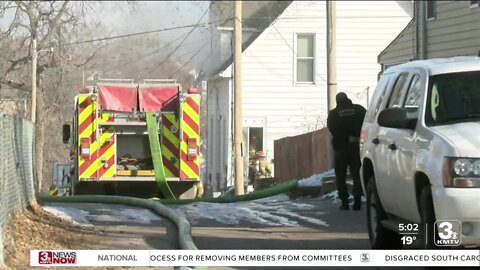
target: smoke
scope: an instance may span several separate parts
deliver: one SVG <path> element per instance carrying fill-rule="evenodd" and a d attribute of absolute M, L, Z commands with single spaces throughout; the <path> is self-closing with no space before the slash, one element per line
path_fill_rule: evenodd
<path fill-rule="evenodd" d="M 133 42 L 140 50 L 146 41 L 155 45 L 150 45 L 153 50 L 145 50 L 145 55 L 158 49 L 154 56 L 160 59 L 170 58 L 178 67 L 182 71 L 196 76 L 202 65 L 208 60 L 211 53 L 211 44 L 212 40 L 209 22 L 210 14 L 210 1 L 138 1 L 133 3 L 125 2 L 110 2 L 105 5 L 110 6 L 100 12 L 100 16 L 106 26 L 111 29 L 110 35 L 121 35 L 196 24 L 199 26 L 166 31 L 132 37 L 135 41 Z M 135 50 L 135 48 L 125 48 L 125 50 Z"/>

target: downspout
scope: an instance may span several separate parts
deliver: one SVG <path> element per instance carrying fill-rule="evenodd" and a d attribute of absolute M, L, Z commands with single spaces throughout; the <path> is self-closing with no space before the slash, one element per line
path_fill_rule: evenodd
<path fill-rule="evenodd" d="M 420 60 L 426 59 L 426 45 L 427 40 L 426 31 L 426 12 L 425 8 L 426 6 L 426 2 L 424 1 L 415 1 L 415 7 L 416 5 L 418 11 L 417 14 L 417 21 L 418 29 L 417 27 L 418 34 L 418 38 L 417 45 L 418 59 L 422 59 Z"/>

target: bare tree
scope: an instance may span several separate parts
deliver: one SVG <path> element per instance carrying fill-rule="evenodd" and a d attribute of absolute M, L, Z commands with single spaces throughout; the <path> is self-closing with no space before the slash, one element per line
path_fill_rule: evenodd
<path fill-rule="evenodd" d="M 60 1 L 8 1 L 0 3 L 0 15 L 2 22 L 6 27 L 0 30 L 0 98 L 4 94 L 27 97 L 31 102 L 31 75 L 30 71 L 32 54 L 32 40 L 36 38 L 38 45 L 38 64 L 36 81 L 38 86 L 36 101 L 37 101 L 37 110 L 35 159 L 36 163 L 36 176 L 39 189 L 42 190 L 45 182 L 43 175 L 44 167 L 50 168 L 51 164 L 44 164 L 44 149 L 59 149 L 46 140 L 46 127 L 61 127 L 61 123 L 54 121 L 61 120 L 49 117 L 52 111 L 60 111 L 64 109 L 65 101 L 71 94 L 65 86 L 68 82 L 68 69 L 78 68 L 88 63 L 102 46 L 87 44 L 81 47 L 72 48 L 66 45 L 82 38 L 87 38 L 92 35 L 92 29 L 98 29 L 100 24 L 92 15 L 94 5 L 99 3 Z M 50 161 L 51 152 L 48 152 L 47 160 Z M 22 116 L 27 117 L 28 113 L 24 111 Z M 57 140 L 56 145 L 60 144 L 61 140 Z M 48 128 L 49 134 L 53 128 Z"/>
<path fill-rule="evenodd" d="M 37 95 L 36 150 L 35 154 L 36 166 L 36 176 L 40 191 L 44 191 L 48 188 L 52 163 L 56 160 L 67 160 L 69 151 L 61 145 L 61 128 L 63 123 L 70 122 L 73 116 L 73 102 L 76 90 L 80 88 L 88 75 L 94 71 L 102 73 L 104 77 L 117 78 L 131 78 L 139 80 L 149 78 L 168 78 L 172 71 L 181 67 L 185 60 L 177 55 L 171 59 L 165 59 L 165 54 L 157 54 L 160 40 L 132 38 L 95 41 L 98 37 L 107 37 L 113 34 L 96 16 L 96 10 L 100 10 L 102 5 L 108 4 L 121 9 L 129 8 L 133 10 L 135 5 L 130 2 L 117 4 L 103 2 L 77 1 L 2 1 L 0 6 L 0 97 L 9 96 L 8 106 L 12 106 L 12 102 L 17 102 L 16 112 L 24 117 L 30 116 L 28 106 L 31 102 L 31 77 L 32 39 L 36 39 L 38 44 Z M 175 77 L 185 87 L 191 86 L 194 78 L 182 69 Z M 147 78 L 145 72 L 149 73 Z"/>

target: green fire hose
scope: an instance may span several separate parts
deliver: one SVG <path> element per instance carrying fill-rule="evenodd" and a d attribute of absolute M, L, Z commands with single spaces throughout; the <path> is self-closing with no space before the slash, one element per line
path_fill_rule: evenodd
<path fill-rule="evenodd" d="M 197 202 L 224 203 L 228 203 L 253 200 L 264 198 L 286 193 L 298 186 L 298 180 L 291 180 L 267 189 L 254 192 L 248 194 L 228 197 L 230 196 L 213 198 L 181 200 L 169 199 L 163 199 L 159 202 L 154 199 L 144 199 L 120 196 L 100 195 L 78 195 L 65 197 L 59 196 L 37 195 L 37 200 L 44 202 L 84 203 L 95 203 L 116 204 L 134 206 L 149 209 L 157 214 L 168 218 L 174 222 L 178 229 L 178 238 L 181 249 L 190 250 L 198 250 L 193 241 L 191 233 L 191 225 L 183 215 L 179 215 L 177 212 L 162 204 L 185 204 Z M 203 270 L 208 269 L 208 267 L 194 267 L 195 270 Z"/>
<path fill-rule="evenodd" d="M 132 206 L 145 208 L 150 210 L 173 221 L 176 225 L 178 229 L 179 244 L 182 249 L 191 250 L 198 250 L 194 243 L 191 234 L 191 225 L 184 216 L 177 213 L 172 209 L 152 200 L 129 197 L 104 195 L 79 195 L 64 197 L 60 196 L 38 195 L 37 200 L 44 202 L 53 202 L 76 203 L 95 203 L 116 204 Z"/>
<path fill-rule="evenodd" d="M 249 193 L 244 195 L 228 196 L 214 198 L 192 199 L 176 199 L 178 200 L 152 198 L 152 200 L 157 200 L 164 204 L 173 205 L 193 203 L 197 202 L 220 203 L 229 203 L 241 201 L 246 201 L 259 199 L 269 197 L 286 193 L 291 190 L 297 187 L 299 181 L 295 180 L 291 180 L 266 189 Z"/>
<path fill-rule="evenodd" d="M 164 168 L 163 164 L 162 155 L 159 138 L 158 132 L 157 121 L 155 113 L 147 112 L 146 115 L 146 121 L 151 152 L 152 159 L 155 175 L 155 179 L 163 195 L 168 199 L 176 199 L 170 188 L 166 180 Z"/>

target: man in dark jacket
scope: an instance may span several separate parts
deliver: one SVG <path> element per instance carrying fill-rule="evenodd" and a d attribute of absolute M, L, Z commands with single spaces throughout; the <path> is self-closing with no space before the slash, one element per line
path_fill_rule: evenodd
<path fill-rule="evenodd" d="M 362 190 L 360 180 L 360 168 L 361 164 L 359 150 L 359 139 L 364 117 L 366 112 L 365 108 L 360 105 L 352 103 L 345 93 L 341 92 L 336 95 L 337 106 L 329 112 L 327 120 L 327 126 L 333 138 L 332 141 L 335 154 L 335 167 L 336 181 L 339 197 L 342 201 L 340 209 L 345 210 L 349 209 L 348 199 L 349 195 L 347 190 L 346 181 L 346 173 L 347 167 L 349 167 L 353 182 L 354 210 L 360 210 L 361 206 L 361 202 Z"/>

